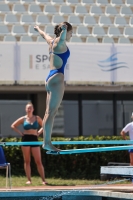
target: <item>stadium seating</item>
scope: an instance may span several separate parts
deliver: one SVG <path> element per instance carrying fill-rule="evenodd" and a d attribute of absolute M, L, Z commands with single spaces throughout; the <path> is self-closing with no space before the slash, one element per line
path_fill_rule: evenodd
<path fill-rule="evenodd" d="M 23 26 L 21 25 L 13 25 L 12 29 L 12 33 L 11 31 L 12 35 L 17 36 L 26 35 L 27 34 Z"/>
<path fill-rule="evenodd" d="M 113 6 L 121 6 L 123 3 L 123 1 L 121 0 L 111 0 L 110 4 Z"/>
<path fill-rule="evenodd" d="M 105 36 L 107 37 L 103 37 L 102 42 L 103 43 L 114 43 L 114 39 L 111 37 Z"/>
<path fill-rule="evenodd" d="M 28 8 L 28 11 L 29 15 L 35 14 L 39 14 L 42 13 L 40 6 L 38 5 L 32 4 L 34 5 L 30 4 Z"/>
<path fill-rule="evenodd" d="M 5 3 L 8 4 L 13 4 L 18 3 L 18 0 L 5 0 Z M 0 1 L 1 2 L 3 0 Z M 3 1 L 4 3 L 4 0 Z"/>
<path fill-rule="evenodd" d="M 108 32 L 108 36 L 111 37 L 117 37 L 122 36 L 121 32 L 120 32 L 119 28 L 115 27 L 116 26 L 111 26 L 110 28 L 109 26 Z"/>
<path fill-rule="evenodd" d="M 49 17 L 42 14 L 43 15 L 39 15 L 37 16 L 35 24 L 38 25 L 43 25 L 41 24 L 46 25 L 50 25 L 51 23 L 51 21 Z"/>
<path fill-rule="evenodd" d="M 83 24 L 84 26 L 88 26 L 89 27 L 90 26 L 91 27 L 96 25 L 97 24 L 96 19 L 92 16 L 88 15 L 86 16 L 85 16 L 83 20 Z"/>
<path fill-rule="evenodd" d="M 98 43 L 98 39 L 95 37 L 89 36 L 91 37 L 87 37 L 86 39 L 86 43 Z"/>
<path fill-rule="evenodd" d="M 88 11 L 86 7 L 84 6 L 79 5 L 77 6 L 76 6 L 74 14 L 77 16 L 84 16 L 88 14 Z"/>
<path fill-rule="evenodd" d="M 81 20 L 78 16 L 72 15 L 68 17 L 68 21 L 71 25 L 72 23 L 72 26 L 77 26 L 82 25 L 82 21 Z"/>
<path fill-rule="evenodd" d="M 130 38 L 120 37 L 119 36 L 118 43 L 131 43 L 129 39 Z"/>
<path fill-rule="evenodd" d="M 50 35 L 54 38 L 54 26 L 62 22 L 63 21 L 67 21 L 72 24 L 73 28 L 73 38 L 71 38 L 70 42 L 103 43 L 110 43 L 114 42 L 121 43 L 132 43 L 133 33 L 133 0 L 0 0 L 0 37 L 2 41 L 21 41 L 46 42 L 43 38 L 38 35 L 40 34 L 33 29 L 35 24 L 41 27 L 41 29 L 46 31 Z"/>
<path fill-rule="evenodd" d="M 20 0 L 21 5 L 22 4 L 25 4 L 34 3 L 34 0 Z"/>
<path fill-rule="evenodd" d="M 53 16 L 54 14 L 58 14 L 58 11 L 55 6 L 51 5 L 46 5 L 44 8 L 44 13 L 45 15 L 49 15 Z"/>
<path fill-rule="evenodd" d="M 45 29 L 45 32 L 49 35 L 53 37 L 54 35 L 54 26 L 50 25 L 47 25 Z"/>
<path fill-rule="evenodd" d="M 70 42 L 76 42 L 74 43 L 81 42 L 82 42 L 82 39 L 80 37 L 74 36 L 70 39 Z"/>
<path fill-rule="evenodd" d="M 125 27 L 124 30 L 123 36 L 124 35 L 127 39 L 127 37 L 132 38 L 133 38 L 133 28 L 129 27 Z"/>
<path fill-rule="evenodd" d="M 96 0 L 96 5 L 100 6 L 103 5 L 108 5 L 108 0 Z"/>
<path fill-rule="evenodd" d="M 30 25 L 28 29 L 28 35 L 31 36 L 36 36 L 37 37 L 38 36 L 38 32 L 34 30 L 34 25 Z"/>
<path fill-rule="evenodd" d="M 133 1 L 131 0 L 125 0 L 125 5 L 128 6 L 133 6 Z"/>
<path fill-rule="evenodd" d="M 21 36 L 20 41 L 27 42 L 33 42 L 32 38 L 30 36 L 24 35 L 26 36 Z"/>
<path fill-rule="evenodd" d="M 46 41 L 42 36 L 38 36 L 37 38 L 37 42 L 46 42 Z"/>
<path fill-rule="evenodd" d="M 66 0 L 66 4 L 69 5 L 76 5 L 81 1 L 77 0 Z"/>
<path fill-rule="evenodd" d="M 110 18 L 111 17 L 108 17 L 104 15 L 103 15 L 99 17 L 99 24 L 98 22 L 99 26 L 106 27 L 108 27 L 112 25 L 113 25 L 113 23 Z"/>
<path fill-rule="evenodd" d="M 128 25 L 126 20 L 125 17 L 117 16 L 116 16 L 114 21 L 114 25 L 117 27 L 124 27 Z"/>
<path fill-rule="evenodd" d="M 11 42 L 15 42 L 16 40 L 16 38 L 15 37 L 11 35 L 7 35 L 6 37 L 5 35 L 3 41 Z"/>
<path fill-rule="evenodd" d="M 131 17 L 129 21 L 129 24 L 132 28 L 133 26 L 133 17 Z"/>
<path fill-rule="evenodd" d="M 0 13 L 6 14 L 7 13 L 11 13 L 11 11 L 8 5 L 3 3 L 4 4 L 0 4 Z"/>
<path fill-rule="evenodd" d="M 107 35 L 103 27 L 95 26 L 94 28 L 93 26 L 92 35 L 95 37 L 102 37 Z"/>
<path fill-rule="evenodd" d="M 90 15 L 93 16 L 99 16 L 103 14 L 103 12 L 101 8 L 101 7 L 94 5 L 92 7 L 91 5 L 90 11 Z"/>
<path fill-rule="evenodd" d="M 18 4 L 14 4 L 12 9 L 12 13 L 15 14 L 27 13 L 26 8 L 25 9 L 24 5 Z"/>
<path fill-rule="evenodd" d="M 54 26 L 64 21 L 65 21 L 64 17 L 59 15 L 54 15 L 52 18 L 52 25 L 54 25 Z"/>
<path fill-rule="evenodd" d="M 90 5 L 88 6 L 95 4 L 95 2 L 94 4 L 95 0 L 81 0 L 81 5 L 86 6 L 87 6 Z"/>
<path fill-rule="evenodd" d="M 96 25 L 97 24 L 96 19 L 92 16 L 88 15 L 84 17 L 83 22 L 84 27 L 85 26 L 92 27 Z"/>
<path fill-rule="evenodd" d="M 0 17 L 0 24 L 3 24 L 3 20 L 1 16 Z"/>
<path fill-rule="evenodd" d="M 19 22 L 16 15 L 12 14 L 6 14 L 4 20 L 4 24 L 8 25 L 7 24 L 13 25 L 14 24 L 19 24 Z"/>
<path fill-rule="evenodd" d="M 131 8 L 130 7 L 122 6 L 121 5 L 120 14 L 122 16 L 132 16 L 133 14 L 133 12 Z"/>
<path fill-rule="evenodd" d="M 63 0 L 51 0 L 51 4 L 54 5 L 66 4 L 65 3 L 65 1 Z"/>
<path fill-rule="evenodd" d="M 0 35 L 3 35 L 1 36 L 5 35 L 9 35 L 10 33 L 8 27 L 5 25 L 0 25 Z"/>
<path fill-rule="evenodd" d="M 59 9 L 59 14 L 62 16 L 70 16 L 68 15 L 74 14 L 73 11 L 73 9 L 69 6 L 65 5 L 61 5 Z"/>
<path fill-rule="evenodd" d="M 118 11 L 117 11 L 116 7 L 114 7 L 110 5 L 108 5 L 105 10 L 105 15 L 108 16 L 114 16 L 118 15 Z"/>
<path fill-rule="evenodd" d="M 45 5 L 43 4 L 47 5 L 45 4 L 50 4 L 50 0 L 35 0 L 35 3 L 38 5 Z"/>
<path fill-rule="evenodd" d="M 20 20 L 20 24 L 25 25 L 23 24 L 28 24 L 28 25 L 32 24 L 36 24 L 35 23 L 31 15 L 25 14 L 21 16 Z"/>
<path fill-rule="evenodd" d="M 76 33 L 77 36 L 80 37 L 86 37 L 90 35 L 91 35 L 88 28 L 83 26 L 78 26 Z"/>

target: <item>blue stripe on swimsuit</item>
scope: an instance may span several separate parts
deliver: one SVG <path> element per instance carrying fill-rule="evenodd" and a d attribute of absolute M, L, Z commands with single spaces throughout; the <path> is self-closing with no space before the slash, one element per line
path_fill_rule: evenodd
<path fill-rule="evenodd" d="M 68 57 L 70 56 L 70 52 L 67 46 L 67 51 L 63 53 L 57 54 L 59 53 L 49 52 L 52 53 L 58 56 L 62 59 L 63 63 L 61 67 L 58 69 L 50 70 L 50 72 L 47 78 L 46 79 L 46 83 L 50 77 L 57 73 L 61 73 L 64 74 L 64 69 L 66 65 Z"/>

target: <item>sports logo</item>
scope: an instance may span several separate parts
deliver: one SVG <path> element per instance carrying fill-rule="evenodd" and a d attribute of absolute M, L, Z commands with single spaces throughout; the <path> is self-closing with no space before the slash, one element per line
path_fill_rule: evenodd
<path fill-rule="evenodd" d="M 125 62 L 119 62 L 117 56 L 117 54 L 121 54 L 119 53 L 115 53 L 113 54 L 108 58 L 104 60 L 98 62 L 98 66 L 100 67 L 102 71 L 109 72 L 107 71 L 112 71 L 122 68 L 128 68 L 127 63 Z"/>

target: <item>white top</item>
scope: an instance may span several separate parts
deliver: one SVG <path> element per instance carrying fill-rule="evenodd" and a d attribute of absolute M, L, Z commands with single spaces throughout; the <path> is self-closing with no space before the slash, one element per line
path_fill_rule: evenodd
<path fill-rule="evenodd" d="M 131 140 L 133 140 L 133 122 L 129 123 L 121 130 L 124 131 L 125 133 L 129 132 L 130 141 Z"/>

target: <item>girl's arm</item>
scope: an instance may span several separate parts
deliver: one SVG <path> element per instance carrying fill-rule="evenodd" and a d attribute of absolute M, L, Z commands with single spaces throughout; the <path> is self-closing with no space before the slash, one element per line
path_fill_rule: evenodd
<path fill-rule="evenodd" d="M 40 35 L 46 40 L 49 45 L 52 39 L 53 41 L 53 38 L 51 37 L 39 28 L 39 26 L 35 25 L 34 27 L 34 31 L 35 29 L 38 33 L 39 32 Z"/>
<path fill-rule="evenodd" d="M 124 138 L 122 139 L 126 140 L 126 134 L 125 136 L 126 132 L 122 131 L 121 130 L 120 135 Z"/>
<path fill-rule="evenodd" d="M 14 122 L 13 123 L 11 126 L 11 127 L 14 131 L 18 133 L 22 136 L 24 135 L 17 127 L 23 123 L 24 117 L 22 117 L 18 119 Z"/>
<path fill-rule="evenodd" d="M 68 25 L 64 24 L 61 26 L 62 32 L 60 34 L 59 41 L 57 42 L 61 43 L 59 42 L 64 42 L 66 40 L 67 26 Z"/>
<path fill-rule="evenodd" d="M 42 117 L 37 116 L 37 120 L 41 128 L 38 130 L 38 136 L 43 133 L 43 129 L 42 126 L 43 122 L 41 118 Z"/>

